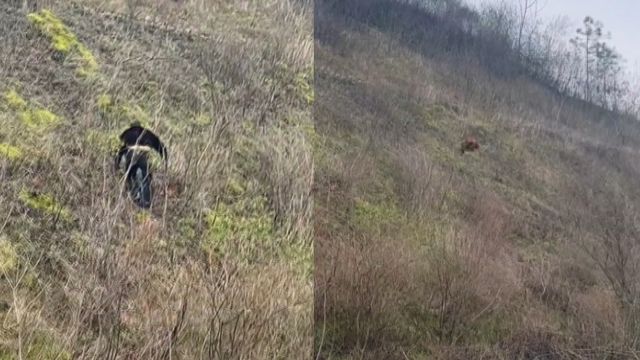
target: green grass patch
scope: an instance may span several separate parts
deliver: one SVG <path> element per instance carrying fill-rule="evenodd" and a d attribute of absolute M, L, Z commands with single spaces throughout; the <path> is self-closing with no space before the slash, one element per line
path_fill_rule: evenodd
<path fill-rule="evenodd" d="M 429 128 L 433 130 L 446 131 L 451 125 L 452 121 L 456 114 L 456 108 L 448 105 L 449 104 L 434 104 L 424 109 L 422 115 L 424 120 L 424 124 Z"/>
<path fill-rule="evenodd" d="M 234 196 L 241 196 L 246 193 L 246 188 L 242 183 L 242 182 L 235 177 L 233 177 L 228 180 L 226 188 L 229 193 Z"/>
<path fill-rule="evenodd" d="M 453 170 L 459 171 L 463 171 L 466 167 L 458 147 L 451 147 L 445 146 L 437 142 L 429 152 L 431 154 L 432 158 L 442 165 L 447 167 Z"/>
<path fill-rule="evenodd" d="M 52 195 L 48 194 L 37 194 L 24 189 L 20 191 L 20 192 L 18 197 L 26 206 L 53 216 L 59 216 L 65 220 L 71 220 L 71 213 L 65 207 L 58 203 Z"/>
<path fill-rule="evenodd" d="M 360 199 L 356 199 L 355 203 L 353 223 L 362 230 L 368 232 L 382 232 L 386 230 L 391 230 L 397 228 L 403 228 L 407 221 L 405 214 L 392 202 L 385 202 L 375 203 Z"/>
<path fill-rule="evenodd" d="M 140 121 L 141 125 L 146 127 L 150 125 L 151 121 L 151 117 L 146 110 L 139 105 L 135 104 L 127 104 L 120 106 L 119 110 L 120 110 L 121 114 L 130 121 Z"/>
<path fill-rule="evenodd" d="M 100 112 L 105 113 L 109 112 L 112 109 L 113 105 L 113 100 L 109 94 L 104 93 L 99 95 L 96 101 L 96 104 Z"/>
<path fill-rule="evenodd" d="M 282 251 L 284 259 L 286 259 L 286 263 L 298 272 L 298 274 L 308 279 L 312 278 L 313 274 L 314 264 L 313 252 L 309 243 L 297 242 L 283 247 Z"/>
<path fill-rule="evenodd" d="M 28 348 L 26 359 L 41 360 L 71 360 L 72 358 L 71 354 L 63 348 L 61 344 L 54 340 L 51 336 L 44 334 L 38 334 L 34 339 Z"/>
<path fill-rule="evenodd" d="M 295 78 L 295 84 L 298 91 L 301 97 L 308 105 L 312 105 L 314 101 L 315 97 L 314 88 L 312 83 L 313 81 L 313 68 L 311 67 L 304 71 L 298 73 Z"/>
<path fill-rule="evenodd" d="M 195 125 L 200 126 L 207 126 L 212 124 L 213 123 L 213 119 L 208 115 L 203 113 L 198 113 L 192 120 Z"/>
<path fill-rule="evenodd" d="M 140 122 L 144 126 L 148 126 L 150 122 L 150 116 L 141 106 L 125 101 L 120 101 L 111 96 L 110 94 L 102 93 L 96 97 L 95 102 L 100 117 L 111 125 L 123 126 L 130 125 L 131 122 L 136 121 Z"/>
<path fill-rule="evenodd" d="M 13 271 L 17 267 L 18 263 L 18 256 L 16 251 L 14 247 L 10 241 L 4 237 L 0 237 L 0 275 Z"/>
<path fill-rule="evenodd" d="M 197 239 L 199 234 L 197 230 L 197 220 L 192 217 L 186 217 L 178 220 L 176 225 L 179 236 L 179 241 L 184 242 L 192 240 Z"/>
<path fill-rule="evenodd" d="M 73 250 L 75 254 L 82 255 L 86 254 L 89 249 L 90 239 L 89 235 L 83 233 L 78 231 L 75 231 L 70 234 L 70 242 Z"/>
<path fill-rule="evenodd" d="M 135 214 L 135 220 L 137 224 L 142 224 L 153 219 L 153 218 L 150 212 L 146 211 L 140 211 Z"/>
<path fill-rule="evenodd" d="M 14 360 L 15 358 L 13 357 L 8 349 L 4 348 L 2 344 L 0 344 L 0 360 Z"/>
<path fill-rule="evenodd" d="M 508 135 L 502 137 L 501 144 L 503 148 L 503 153 L 507 154 L 509 158 L 515 161 L 523 161 L 525 153 L 525 148 L 523 143 L 513 135 L 510 136 Z"/>
<path fill-rule="evenodd" d="M 88 130 L 86 136 L 86 140 L 90 148 L 98 151 L 101 153 L 107 153 L 116 151 L 120 145 L 120 141 L 117 134 L 113 133 L 109 133 L 99 130 Z"/>
<path fill-rule="evenodd" d="M 248 196 L 231 204 L 222 203 L 218 204 L 217 208 L 209 212 L 206 219 L 207 225 L 207 233 L 202 245 L 203 250 L 211 256 L 223 256 L 227 255 L 236 256 L 241 260 L 249 262 L 261 257 L 262 250 L 274 250 L 275 240 L 275 231 L 272 220 L 273 216 L 267 208 L 266 199 L 262 195 L 252 198 Z"/>

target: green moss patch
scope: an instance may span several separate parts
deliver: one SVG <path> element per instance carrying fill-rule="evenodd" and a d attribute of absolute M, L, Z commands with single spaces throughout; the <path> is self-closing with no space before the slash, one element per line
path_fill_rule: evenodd
<path fill-rule="evenodd" d="M 15 146 L 10 145 L 5 143 L 0 143 L 0 157 L 6 158 L 10 160 L 16 160 L 22 157 L 23 154 L 21 149 Z"/>
<path fill-rule="evenodd" d="M 51 215 L 58 216 L 65 220 L 71 220 L 71 214 L 67 208 L 58 203 L 52 195 L 46 194 L 37 194 L 23 189 L 19 194 L 20 200 L 27 206 L 31 208 Z"/>
<path fill-rule="evenodd" d="M 41 109 L 35 109 L 24 111 L 20 113 L 20 118 L 23 123 L 27 126 L 32 129 L 41 129 L 50 128 L 56 125 L 60 122 L 60 118 L 55 114 L 48 110 L 40 108 Z"/>
<path fill-rule="evenodd" d="M 40 11 L 26 15 L 30 22 L 45 36 L 51 41 L 51 45 L 54 50 L 66 56 L 71 56 L 73 60 L 77 60 L 80 64 L 77 69 L 79 75 L 84 76 L 88 76 L 94 73 L 98 70 L 98 65 L 92 53 L 79 41 L 74 33 L 54 14 L 50 10 L 44 9 Z"/>
<path fill-rule="evenodd" d="M 98 65 L 93 55 L 89 50 L 83 46 L 78 49 L 78 53 L 81 60 L 82 64 L 77 70 L 78 74 L 84 77 L 88 77 L 92 75 L 98 71 Z"/>
<path fill-rule="evenodd" d="M 50 10 L 44 9 L 37 13 L 32 13 L 27 16 L 30 21 L 43 33 L 51 39 L 52 43 L 52 47 L 56 50 L 66 54 L 70 53 L 77 44 L 78 42 L 74 34 L 63 24 L 61 20 L 54 15 Z"/>
<path fill-rule="evenodd" d="M 4 100 L 8 107 L 16 113 L 21 122 L 32 130 L 47 130 L 59 124 L 62 119 L 57 115 L 47 109 L 30 104 L 16 91 L 12 89 L 4 93 Z"/>
<path fill-rule="evenodd" d="M 3 97 L 5 101 L 9 108 L 15 111 L 24 111 L 27 107 L 27 103 L 25 99 L 20 96 L 16 91 L 12 89 L 6 92 Z"/>

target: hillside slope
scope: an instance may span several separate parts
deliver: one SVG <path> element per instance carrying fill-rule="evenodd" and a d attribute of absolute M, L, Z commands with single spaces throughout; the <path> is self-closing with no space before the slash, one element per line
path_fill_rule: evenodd
<path fill-rule="evenodd" d="M 316 125 L 315 260 L 315 345 L 322 358 L 415 359 L 625 359 L 638 358 L 640 274 L 637 267 L 640 193 L 636 183 L 640 171 L 639 123 L 577 100 L 562 96 L 524 75 L 500 73 L 468 47 L 451 50 L 447 31 L 434 18 L 401 1 L 343 2 L 319 1 L 316 8 L 316 104 L 313 117 Z M 467 135 L 478 138 L 480 151 L 461 154 L 460 145 Z"/>
<path fill-rule="evenodd" d="M 311 242 L 310 237 L 312 158 L 306 135 L 311 124 L 312 78 L 311 16 L 308 2 L 279 0 L 250 5 L 233 2 L 168 1 L 152 2 L 108 1 L 39 1 L 40 8 L 22 9 L 22 1 L 0 3 L 0 209 L 0 359 L 181 359 L 292 358 L 308 353 L 311 343 Z M 153 158 L 155 194 L 151 211 L 141 211 L 130 200 L 112 166 L 119 135 L 134 120 L 153 129 L 169 147 L 169 166 L 166 170 L 158 158 Z"/>

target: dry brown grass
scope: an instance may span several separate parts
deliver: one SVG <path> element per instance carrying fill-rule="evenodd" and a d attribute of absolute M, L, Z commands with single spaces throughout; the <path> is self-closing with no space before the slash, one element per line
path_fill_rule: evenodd
<path fill-rule="evenodd" d="M 310 222 L 312 205 L 310 197 L 313 161 L 307 139 L 312 93 L 310 8 L 307 4 L 280 0 L 250 6 L 237 2 L 200 1 L 149 3 L 126 1 L 71 3 L 60 1 L 41 1 L 38 6 L 50 8 L 94 55 L 100 67 L 95 76 L 83 77 L 75 73 L 76 62 L 69 58 L 55 58 L 48 40 L 30 25 L 20 4 L 0 4 L 2 61 L 0 94 L 0 143 L 18 147 L 22 155 L 16 158 L 0 157 L 0 178 L 4 185 L 0 195 L 0 232 L 2 241 L 0 287 L 0 359 L 236 359 L 301 358 L 310 352 L 312 299 Z M 153 128 L 169 146 L 169 169 L 157 165 L 154 175 L 155 199 L 150 213 L 133 207 L 113 170 L 111 157 L 116 135 L 134 119 Z M 32 135 L 20 121 L 22 109 L 10 106 L 3 94 L 14 88 L 30 106 L 47 109 L 62 119 L 57 126 Z M 25 200 L 31 191 L 50 196 L 55 205 L 47 206 Z M 187 31 L 199 25 L 197 37 Z"/>
<path fill-rule="evenodd" d="M 637 124 L 553 93 L 524 77 L 497 76 L 476 60 L 472 50 L 448 53 L 440 45 L 442 30 L 404 26 L 421 17 L 398 9 L 394 17 L 384 18 L 399 1 L 353 2 L 351 17 L 328 11 L 329 2 L 322 2 L 316 15 L 316 86 L 318 93 L 314 117 L 319 138 L 315 201 L 316 350 L 319 358 L 334 359 L 638 359 L 637 296 L 637 203 L 640 194 L 631 179 L 637 178 L 637 167 L 631 159 L 638 151 L 638 145 L 619 133 L 637 134 Z M 473 134 L 480 142 L 480 151 L 459 156 L 459 141 Z"/>

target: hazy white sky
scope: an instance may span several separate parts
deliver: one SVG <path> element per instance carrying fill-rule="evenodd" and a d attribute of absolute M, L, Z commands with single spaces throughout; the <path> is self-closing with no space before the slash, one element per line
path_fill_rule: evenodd
<path fill-rule="evenodd" d="M 627 61 L 627 67 L 632 68 L 638 68 L 640 64 L 640 42 L 638 38 L 640 19 L 640 0 L 537 0 L 540 4 L 540 14 L 544 19 L 549 19 L 559 15 L 565 15 L 570 19 L 572 26 L 570 31 L 572 36 L 576 29 L 581 26 L 582 20 L 588 15 L 603 23 L 605 32 L 611 32 L 609 43 L 617 49 Z M 475 4 L 490 0 L 466 0 L 470 3 Z M 515 5 L 524 0 L 507 0 Z"/>

